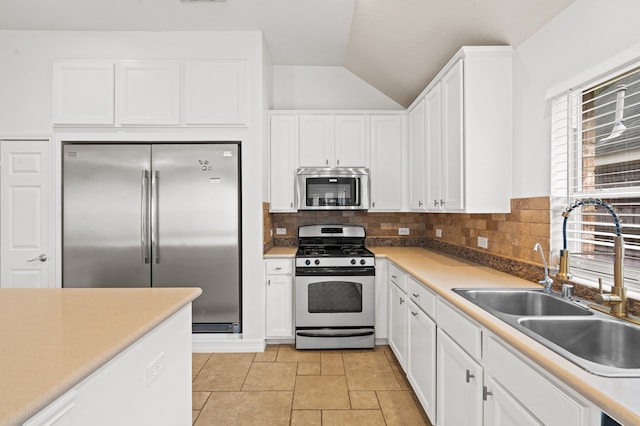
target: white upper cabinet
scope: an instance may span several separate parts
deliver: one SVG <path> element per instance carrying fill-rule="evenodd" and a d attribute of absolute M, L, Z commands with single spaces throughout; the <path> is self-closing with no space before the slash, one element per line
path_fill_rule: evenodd
<path fill-rule="evenodd" d="M 410 167 L 410 207 L 415 210 L 420 210 L 420 188 L 426 178 L 426 210 L 431 211 L 482 213 L 510 212 L 511 186 L 512 100 L 512 48 L 507 46 L 493 47 L 463 47 L 448 63 L 418 99 L 410 113 Z M 420 131 L 420 107 L 426 102 L 422 118 L 426 120 L 423 141 L 426 147 L 427 176 L 421 175 L 419 167 L 421 158 Z"/>
<path fill-rule="evenodd" d="M 401 115 L 371 115 L 370 120 L 370 135 L 371 153 L 370 162 L 371 204 L 370 211 L 387 211 L 400 210 L 402 206 L 402 180 L 403 170 L 402 165 L 404 138 L 403 128 L 405 123 Z"/>
<path fill-rule="evenodd" d="M 367 115 L 325 115 L 320 114 L 316 115 L 300 115 L 299 167 L 365 167 L 367 155 Z"/>
<path fill-rule="evenodd" d="M 334 117 L 331 115 L 301 115 L 299 119 L 299 163 L 300 167 L 329 167 L 333 166 L 334 149 Z"/>
<path fill-rule="evenodd" d="M 53 105 L 52 118 L 53 124 L 65 125 L 69 124 L 84 125 L 114 125 L 114 62 L 98 61 L 60 61 L 53 64 Z"/>
<path fill-rule="evenodd" d="M 184 80 L 184 123 L 190 125 L 221 125 L 240 126 L 247 125 L 248 107 L 248 93 L 246 85 L 247 63 L 243 61 L 186 61 L 184 71 L 185 75 Z"/>
<path fill-rule="evenodd" d="M 363 115 L 335 115 L 335 151 L 334 166 L 339 167 L 364 167 L 366 162 L 367 152 L 367 116 Z"/>
<path fill-rule="evenodd" d="M 425 162 L 425 101 L 421 100 L 413 109 L 409 111 L 409 206 L 411 210 L 425 211 L 425 171 L 426 167 Z"/>
<path fill-rule="evenodd" d="M 463 63 L 460 59 L 442 79 L 442 162 L 442 178 L 440 207 L 448 211 L 455 211 L 464 209 L 463 191 L 464 179 L 464 155 L 463 151 L 464 137 L 463 102 Z M 468 161 L 476 161 L 473 157 Z"/>
<path fill-rule="evenodd" d="M 117 120 L 119 124 L 128 125 L 180 125 L 180 63 L 176 62 L 148 61 L 128 61 L 117 64 Z"/>
<path fill-rule="evenodd" d="M 272 115 L 270 121 L 270 211 L 275 212 L 289 212 L 296 211 L 295 204 L 295 192 L 294 188 L 296 164 L 296 157 L 298 142 L 298 117 L 295 115 Z"/>

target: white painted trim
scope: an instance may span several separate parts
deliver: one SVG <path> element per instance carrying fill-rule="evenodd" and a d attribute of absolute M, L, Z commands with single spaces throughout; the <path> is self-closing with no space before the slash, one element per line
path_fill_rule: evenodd
<path fill-rule="evenodd" d="M 214 334 L 198 333 L 192 335 L 192 352 L 197 353 L 206 353 L 213 352 L 217 353 L 252 352 L 264 352 L 266 345 L 265 340 L 261 339 L 243 339 L 241 334 Z"/>
<path fill-rule="evenodd" d="M 597 84 L 597 79 L 608 79 L 613 74 L 624 72 L 628 69 L 637 67 L 637 63 L 640 59 L 640 42 L 632 47 L 627 49 L 620 53 L 611 57 L 552 87 L 545 93 L 545 100 L 548 100 L 562 93 L 579 86 Z"/>
<path fill-rule="evenodd" d="M 405 115 L 407 110 L 269 110 L 268 113 L 272 115 L 284 114 L 289 115 L 296 115 L 315 114 L 320 115 L 324 114 L 333 115 L 400 115 Z"/>

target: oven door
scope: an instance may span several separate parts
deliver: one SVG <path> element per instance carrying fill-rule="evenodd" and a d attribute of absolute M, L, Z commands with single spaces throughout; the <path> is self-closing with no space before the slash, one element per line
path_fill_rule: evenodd
<path fill-rule="evenodd" d="M 374 314 L 375 300 L 375 282 L 374 271 L 366 268 L 355 268 L 351 271 L 336 272 L 341 275 L 326 275 L 316 269 L 308 273 L 300 272 L 298 267 L 295 280 L 296 316 L 296 327 L 338 327 L 342 328 L 355 327 L 373 327 L 375 320 Z M 353 275 L 365 273 L 369 275 Z"/>

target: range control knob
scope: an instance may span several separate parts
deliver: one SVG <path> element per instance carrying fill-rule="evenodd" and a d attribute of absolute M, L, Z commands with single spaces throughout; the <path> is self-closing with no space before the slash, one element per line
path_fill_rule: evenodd
<path fill-rule="evenodd" d="M 356 260 L 354 259 L 352 259 L 350 263 L 353 265 L 357 264 L 356 263 Z"/>
<path fill-rule="evenodd" d="M 361 259 L 360 262 L 361 265 L 365 265 L 366 262 L 365 259 Z"/>
<path fill-rule="evenodd" d="M 305 259 L 305 265 L 307 265 L 307 266 L 311 264 L 311 262 L 308 258 L 306 261 Z"/>
<path fill-rule="evenodd" d="M 317 259 L 314 261 L 315 265 L 319 265 L 320 264 L 320 260 Z"/>

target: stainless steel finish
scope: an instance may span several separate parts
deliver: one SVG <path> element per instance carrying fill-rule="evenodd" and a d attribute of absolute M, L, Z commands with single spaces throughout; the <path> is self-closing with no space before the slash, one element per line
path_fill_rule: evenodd
<path fill-rule="evenodd" d="M 579 298 L 563 299 L 555 293 L 547 294 L 541 290 L 493 289 L 452 289 L 457 293 L 503 321 L 587 371 L 598 375 L 610 377 L 640 377 L 640 327 L 587 308 L 587 302 Z M 531 294 L 538 294 L 539 300 L 529 299 Z"/>
<path fill-rule="evenodd" d="M 566 299 L 570 299 L 574 297 L 574 286 L 570 284 L 563 284 L 562 287 L 562 297 Z"/>
<path fill-rule="evenodd" d="M 423 206 L 423 202 L 421 201 L 419 201 L 418 204 L 419 207 L 422 207 Z"/>
<path fill-rule="evenodd" d="M 35 258 L 28 260 L 26 261 L 30 263 L 37 261 L 42 262 L 46 262 L 48 258 L 46 254 L 41 254 Z"/>
<path fill-rule="evenodd" d="M 153 169 L 157 172 L 155 190 L 155 237 L 160 251 L 159 262 L 152 264 L 153 287 L 172 287 L 195 286 L 203 288 L 203 294 L 193 302 L 193 323 L 240 323 L 240 306 L 239 191 L 238 146 L 233 145 L 186 144 L 182 145 L 153 145 Z M 202 171 L 198 160 L 208 160 L 212 170 Z"/>
<path fill-rule="evenodd" d="M 369 171 L 365 168 L 330 168 L 299 168 L 296 172 L 296 195 L 297 205 L 299 210 L 368 210 L 370 203 L 370 188 Z M 305 205 L 306 198 L 306 178 L 329 178 L 331 177 L 342 178 L 356 178 L 360 180 L 360 184 L 357 190 L 356 198 L 360 205 L 352 206 L 328 205 L 309 206 Z"/>
<path fill-rule="evenodd" d="M 148 205 L 149 201 L 148 192 L 149 170 L 142 170 L 141 195 L 141 240 L 142 262 L 144 264 L 148 264 L 149 260 L 150 250 L 147 237 L 149 233 L 149 216 Z"/>
<path fill-rule="evenodd" d="M 541 246 L 539 242 L 534 245 L 534 251 L 539 252 L 542 258 L 544 267 L 544 279 L 537 283 L 542 284 L 546 293 L 550 293 L 553 282 L 553 280 L 549 277 L 548 268 L 545 256 Z"/>
<path fill-rule="evenodd" d="M 434 207 L 437 207 L 438 205 L 438 201 L 436 200 L 434 200 Z"/>
<path fill-rule="evenodd" d="M 327 224 L 323 225 L 313 225 L 301 226 L 298 231 L 298 238 L 313 237 L 353 237 L 364 238 L 366 234 L 365 228 L 363 226 L 355 225 L 338 225 Z M 323 232 L 323 230 L 336 229 L 338 228 L 343 231 L 339 233 L 331 232 Z"/>
<path fill-rule="evenodd" d="M 351 260 L 356 260 L 357 266 L 375 266 L 375 257 L 361 257 L 357 256 L 351 257 L 316 257 L 310 256 L 308 257 L 297 257 L 295 260 L 296 267 L 348 267 L 352 266 Z M 306 265 L 306 260 L 310 260 L 310 265 Z M 364 259 L 364 263 L 359 263 Z M 315 264 L 316 259 L 319 263 Z"/>
<path fill-rule="evenodd" d="M 64 163 L 63 178 L 63 287 L 175 287 L 194 286 L 203 288 L 203 294 L 193 302 L 194 331 L 221 331 L 240 332 L 240 238 L 239 149 L 237 144 L 66 144 L 63 148 Z M 144 257 L 152 260 L 144 265 Z"/>
<path fill-rule="evenodd" d="M 296 330 L 296 349 L 324 349 L 347 348 L 373 348 L 375 345 L 375 331 L 373 327 L 358 327 L 356 328 L 348 328 L 339 330 L 331 329 Z"/>
<path fill-rule="evenodd" d="M 498 317 L 502 317 L 501 314 L 521 316 L 586 316 L 593 315 L 592 311 L 585 307 L 564 300 L 559 295 L 546 293 L 539 289 L 453 289 L 456 293 Z"/>
<path fill-rule="evenodd" d="M 148 266 L 140 261 L 141 227 L 141 216 L 140 207 L 144 202 L 140 187 L 141 170 L 151 170 L 151 145 L 131 144 L 72 144 L 63 146 L 63 244 L 62 285 L 67 288 L 104 287 L 150 287 L 152 278 Z"/>
<path fill-rule="evenodd" d="M 493 395 L 493 393 L 489 391 L 488 390 L 487 386 L 483 386 L 483 400 L 486 401 L 487 401 L 488 398 L 486 397 Z"/>
<path fill-rule="evenodd" d="M 322 276 L 295 276 L 296 323 L 296 327 L 329 327 L 335 325 L 345 327 L 361 327 L 372 326 L 375 322 L 374 310 L 375 306 L 375 276 L 353 276 L 326 275 Z M 309 285 L 315 283 L 324 283 L 322 282 L 343 283 L 357 283 L 362 284 L 362 312 L 355 312 L 308 313 Z"/>
<path fill-rule="evenodd" d="M 519 320 L 519 324 L 526 333 L 581 367 L 597 375 L 618 377 L 640 377 L 640 328 L 612 318 L 594 317 L 592 318 L 524 318 Z"/>
<path fill-rule="evenodd" d="M 151 188 L 152 186 L 152 193 L 151 198 L 152 202 L 151 213 L 151 250 L 153 259 L 152 263 L 156 264 L 160 262 L 159 237 L 158 231 L 159 221 L 159 184 L 160 186 L 159 177 L 159 171 L 154 171 L 152 175 Z"/>

